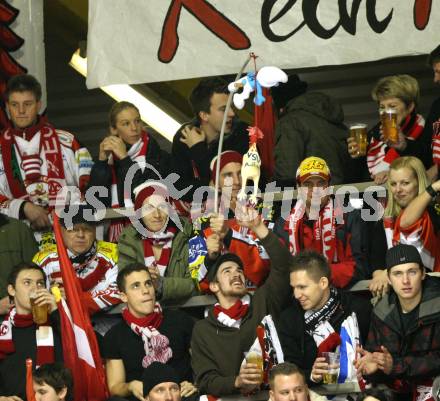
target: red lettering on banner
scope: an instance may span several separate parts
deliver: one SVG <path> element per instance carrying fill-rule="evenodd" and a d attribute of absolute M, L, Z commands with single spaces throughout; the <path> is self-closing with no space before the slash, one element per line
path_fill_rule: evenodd
<path fill-rule="evenodd" d="M 251 44 L 250 40 L 246 34 L 236 25 L 205 0 L 172 0 L 171 4 L 168 10 L 163 26 L 160 46 L 158 52 L 158 58 L 160 62 L 167 63 L 171 62 L 175 55 L 179 44 L 179 37 L 177 32 L 182 6 L 186 9 L 194 16 L 208 29 L 226 43 L 230 47 L 235 50 L 241 50 L 249 48 Z"/>
<path fill-rule="evenodd" d="M 414 24 L 417 29 L 422 30 L 426 27 L 429 21 L 430 17 L 431 10 L 432 4 L 432 0 L 415 0 L 414 9 Z"/>

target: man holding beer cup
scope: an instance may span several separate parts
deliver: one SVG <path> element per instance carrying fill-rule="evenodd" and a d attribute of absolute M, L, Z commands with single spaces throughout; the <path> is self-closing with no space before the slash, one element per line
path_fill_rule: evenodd
<path fill-rule="evenodd" d="M 191 343 L 193 368 L 200 393 L 212 395 L 216 397 L 239 393 L 248 394 L 259 389 L 270 365 L 275 361 L 273 353 L 269 355 L 267 347 L 260 344 L 271 344 L 271 351 L 278 357 L 278 341 L 272 341 L 276 334 L 274 324 L 269 315 L 278 315 L 280 310 L 288 301 L 290 294 L 288 282 L 288 272 L 291 256 L 273 232 L 269 231 L 256 210 L 239 205 L 236 209 L 236 217 L 239 224 L 252 230 L 268 253 L 271 260 L 271 269 L 266 282 L 251 295 L 246 288 L 243 263 L 239 256 L 229 253 L 222 254 L 208 269 L 209 287 L 216 297 L 218 302 L 208 310 L 207 317 L 195 323 Z M 244 358 L 244 352 L 249 352 L 247 358 Z"/>
<path fill-rule="evenodd" d="M 324 256 L 314 251 L 302 251 L 294 257 L 290 267 L 290 284 L 293 290 L 294 301 L 290 307 L 283 311 L 278 322 L 277 327 L 285 360 L 295 364 L 303 370 L 309 383 L 339 383 L 357 381 L 353 363 L 356 351 L 355 344 L 362 344 L 366 340 L 370 321 L 371 305 L 369 301 L 348 292 L 343 292 L 331 285 L 329 264 Z"/>
<path fill-rule="evenodd" d="M 32 263 L 21 263 L 13 268 L 8 278 L 8 293 L 13 301 L 14 305 L 4 319 L 0 327 L 0 401 L 17 401 L 26 399 L 26 359 L 31 358 L 37 366 L 56 361 L 62 361 L 62 348 L 58 325 L 59 318 L 55 298 L 46 288 L 46 278 L 44 273 L 39 267 Z"/>
<path fill-rule="evenodd" d="M 378 103 L 380 122 L 368 132 L 368 142 L 366 160 L 369 174 L 376 184 L 382 184 L 386 182 L 390 163 L 398 157 L 409 155 L 419 157 L 428 168 L 432 163 L 430 147 L 432 139 L 423 133 L 424 121 L 422 116 L 415 111 L 419 100 L 419 86 L 416 79 L 408 75 L 394 75 L 382 78 L 378 81 L 372 91 L 372 98 Z M 355 136 L 352 132 L 348 140 L 348 152 L 352 158 L 363 156 L 360 145 Z M 357 124 L 353 129 L 362 124 Z"/>

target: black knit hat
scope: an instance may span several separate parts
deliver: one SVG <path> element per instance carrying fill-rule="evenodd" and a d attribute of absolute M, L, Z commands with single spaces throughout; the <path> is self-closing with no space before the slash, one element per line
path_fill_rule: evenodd
<path fill-rule="evenodd" d="M 71 229 L 73 225 L 80 224 L 96 225 L 100 222 L 97 221 L 95 216 L 96 210 L 92 206 L 85 204 L 77 205 L 67 205 L 60 217 L 60 223 L 64 228 Z"/>
<path fill-rule="evenodd" d="M 149 392 L 157 385 L 163 383 L 170 382 L 178 384 L 180 387 L 180 381 L 179 376 L 174 368 L 166 364 L 158 362 L 153 362 L 145 369 L 142 376 L 143 386 L 143 391 L 144 397 L 148 396 Z"/>
<path fill-rule="evenodd" d="M 417 248 L 411 245 L 403 244 L 399 244 L 387 250 L 386 255 L 386 267 L 388 271 L 393 267 L 397 265 L 408 263 L 417 263 L 420 267 L 424 266 Z"/>
<path fill-rule="evenodd" d="M 243 270 L 243 263 L 240 257 L 235 254 L 231 253 L 227 253 L 222 255 L 221 255 L 209 269 L 207 274 L 207 278 L 209 282 L 210 282 L 214 281 L 218 270 L 221 265 L 222 264 L 226 262 L 231 261 L 237 263 Z"/>
<path fill-rule="evenodd" d="M 289 75 L 287 83 L 281 83 L 277 86 L 271 87 L 271 93 L 275 106 L 278 110 L 285 107 L 288 102 L 292 99 L 306 92 L 308 86 L 306 82 L 300 80 L 299 76 L 297 74 Z"/>

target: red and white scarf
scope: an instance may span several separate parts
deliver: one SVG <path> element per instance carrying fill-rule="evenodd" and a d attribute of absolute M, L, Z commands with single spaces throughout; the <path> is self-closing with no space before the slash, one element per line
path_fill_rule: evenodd
<path fill-rule="evenodd" d="M 162 310 L 158 302 L 154 307 L 154 311 L 150 314 L 142 318 L 136 318 L 126 307 L 122 312 L 122 316 L 125 321 L 136 334 L 141 336 L 144 343 L 145 355 L 142 362 L 142 366 L 146 368 L 155 361 L 165 363 L 172 358 L 173 354 L 171 349 L 169 346 L 169 341 L 167 337 L 161 334 L 158 330 L 163 320 Z"/>
<path fill-rule="evenodd" d="M 440 271 L 440 253 L 439 246 L 440 240 L 436 234 L 431 219 L 427 210 L 425 210 L 421 217 L 413 224 L 405 229 L 400 229 L 400 220 L 403 213 L 402 211 L 396 219 L 389 217 L 383 217 L 383 223 L 387 241 L 387 247 L 390 248 L 400 243 L 415 246 L 419 252 L 424 266 L 430 271 Z"/>
<path fill-rule="evenodd" d="M 142 238 L 144 253 L 144 262 L 146 266 L 156 266 L 158 269 L 162 277 L 164 276 L 170 259 L 172 247 L 172 243 L 176 232 L 176 227 L 170 225 L 165 231 L 160 233 L 156 233 L 149 237 Z M 162 248 L 161 253 L 159 260 L 156 260 L 154 254 L 153 250 L 153 246 L 159 246 Z"/>
<path fill-rule="evenodd" d="M 9 187 L 14 198 L 22 198 L 29 199 L 33 194 L 35 184 L 39 182 L 47 182 L 49 204 L 54 205 L 57 194 L 65 184 L 65 175 L 63 163 L 61 145 L 55 129 L 49 124 L 41 120 L 35 125 L 23 130 L 11 128 L 6 129 L 0 139 L 5 172 Z M 13 173 L 12 156 L 15 148 L 17 161 L 25 173 L 25 178 L 23 184 Z M 36 135 L 40 136 L 38 147 L 38 156 L 33 149 L 31 154 L 25 156 L 26 150 L 24 144 L 28 140 L 30 148 L 33 139 Z M 42 177 L 40 169 L 41 165 L 40 160 L 36 164 L 35 162 L 37 155 L 39 159 L 44 156 L 45 161 L 47 168 L 47 177 Z M 25 169 L 26 162 L 32 162 Z M 16 137 L 20 137 L 21 140 L 16 141 Z"/>
<path fill-rule="evenodd" d="M 16 308 L 13 307 L 6 316 L 0 327 L 0 360 L 6 358 L 8 354 L 11 354 L 15 352 L 15 347 L 12 336 L 12 327 L 24 328 L 34 325 L 32 314 L 21 315 L 16 313 Z M 51 326 L 46 323 L 46 325 L 41 325 L 36 328 L 36 343 L 37 347 L 36 362 L 37 367 L 47 363 L 52 363 L 55 361 L 54 352 L 54 345 L 53 332 Z"/>
<path fill-rule="evenodd" d="M 243 318 L 247 313 L 249 308 L 250 300 L 250 296 L 247 294 L 240 299 L 239 299 L 228 309 L 221 307 L 219 303 L 215 303 L 213 310 L 214 315 L 220 323 L 228 327 L 240 328 L 241 323 Z"/>
<path fill-rule="evenodd" d="M 111 168 L 112 179 L 111 192 L 111 208 L 128 207 L 133 206 L 130 193 L 124 193 L 124 204 L 121 205 L 118 195 L 117 179 L 114 161 L 119 159 L 112 153 L 108 162 Z M 145 158 L 148 150 L 149 136 L 147 132 L 142 132 L 141 138 L 137 142 L 133 144 L 127 152 L 127 154 L 133 162 L 140 163 L 145 163 Z M 129 219 L 115 219 L 111 221 L 108 234 L 109 242 L 117 243 L 120 235 L 125 226 L 129 224 Z"/>
<path fill-rule="evenodd" d="M 336 240 L 336 219 L 333 204 L 333 200 L 330 198 L 325 206 L 319 212 L 318 218 L 313 225 L 313 249 L 325 256 L 330 263 L 336 261 L 337 261 Z M 306 208 L 305 202 L 301 199 L 298 199 L 288 219 L 285 224 L 285 229 L 288 233 L 289 237 L 289 248 L 292 255 L 296 255 L 301 249 L 300 237 L 302 234 L 302 229 L 303 219 Z"/>
<path fill-rule="evenodd" d="M 383 171 L 388 171 L 391 162 L 401 155 L 393 148 L 388 147 L 380 138 L 373 136 L 368 146 L 367 157 L 367 163 L 370 174 L 375 175 Z M 418 139 L 423 132 L 425 121 L 423 117 L 419 114 L 412 113 L 406 117 L 400 128 L 408 141 L 414 141 Z"/>

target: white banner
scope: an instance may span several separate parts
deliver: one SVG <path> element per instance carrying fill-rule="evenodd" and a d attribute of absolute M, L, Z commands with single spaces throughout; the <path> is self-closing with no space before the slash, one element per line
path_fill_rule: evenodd
<path fill-rule="evenodd" d="M 376 60 L 394 56 L 426 54 L 440 43 L 440 0 L 426 0 L 123 0 L 89 0 L 88 67 L 87 87 L 92 88 L 112 84 L 130 84 L 234 73 L 238 70 L 252 50 L 258 57 L 258 66 L 275 65 L 281 68 L 295 68 L 352 63 Z"/>

